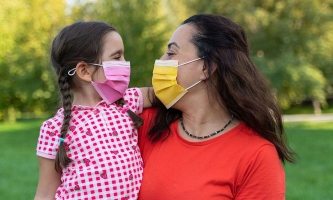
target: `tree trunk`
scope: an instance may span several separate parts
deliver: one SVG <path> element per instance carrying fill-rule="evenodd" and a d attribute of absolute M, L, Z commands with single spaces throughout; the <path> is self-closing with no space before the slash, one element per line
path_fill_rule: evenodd
<path fill-rule="evenodd" d="M 312 102 L 314 110 L 314 114 L 319 115 L 322 113 L 321 108 L 320 102 L 317 100 L 313 99 Z"/>
<path fill-rule="evenodd" d="M 16 117 L 15 108 L 11 106 L 9 106 L 6 111 L 5 113 L 4 120 L 7 122 L 14 122 L 16 121 Z"/>

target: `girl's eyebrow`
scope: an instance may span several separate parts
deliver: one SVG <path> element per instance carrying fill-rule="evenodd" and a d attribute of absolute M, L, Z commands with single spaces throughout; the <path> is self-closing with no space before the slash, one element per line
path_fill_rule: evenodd
<path fill-rule="evenodd" d="M 177 44 L 176 42 L 172 42 L 168 44 L 168 49 L 170 49 L 172 45 L 176 46 L 179 50 L 180 48 Z"/>
<path fill-rule="evenodd" d="M 124 52 L 122 51 L 124 50 L 120 49 L 116 51 L 111 54 L 110 57 L 111 57 L 117 54 L 122 54 Z"/>

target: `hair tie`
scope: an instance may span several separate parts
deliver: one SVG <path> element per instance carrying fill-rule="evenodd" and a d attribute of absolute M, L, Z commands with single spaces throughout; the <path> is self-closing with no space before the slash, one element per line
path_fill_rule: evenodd
<path fill-rule="evenodd" d="M 62 142 L 63 144 L 65 140 L 65 138 L 61 138 L 60 136 L 59 140 L 59 144 L 58 144 L 59 146 Z"/>

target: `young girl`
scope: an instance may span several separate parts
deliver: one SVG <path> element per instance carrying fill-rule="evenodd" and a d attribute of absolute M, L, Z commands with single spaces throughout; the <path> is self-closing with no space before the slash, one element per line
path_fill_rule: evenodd
<path fill-rule="evenodd" d="M 105 23 L 104 22 L 78 22 L 64 28 L 54 39 L 51 52 L 51 61 L 58 77 L 58 82 L 62 99 L 62 106 L 53 118 L 47 120 L 42 124 L 38 141 L 37 148 L 40 170 L 40 176 L 35 199 L 136 199 L 141 185 L 143 166 L 142 159 L 137 144 L 137 128 L 142 124 L 142 120 L 137 114 L 141 113 L 143 108 L 150 104 L 143 105 L 143 100 L 147 94 L 146 88 L 140 89 L 136 88 L 128 89 L 130 68 L 129 63 L 124 61 L 124 48 L 122 39 L 115 28 Z"/>

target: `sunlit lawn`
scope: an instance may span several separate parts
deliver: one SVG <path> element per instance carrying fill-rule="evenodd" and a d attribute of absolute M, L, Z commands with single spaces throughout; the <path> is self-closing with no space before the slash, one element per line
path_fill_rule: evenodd
<path fill-rule="evenodd" d="M 1 199 L 11 199 L 15 200 L 22 199 L 33 199 L 38 179 L 38 163 L 36 155 L 35 157 L 37 139 L 39 132 L 39 127 L 42 121 L 43 120 L 27 120 L 29 121 L 20 122 L 13 124 L 0 124 L 0 193 Z"/>
<path fill-rule="evenodd" d="M 287 200 L 329 200 L 333 199 L 333 126 L 333 122 L 328 122 L 326 123 L 286 123 L 286 130 L 288 135 L 290 146 L 298 153 L 299 157 L 298 161 L 295 165 L 287 164 L 285 165 L 287 181 Z"/>
<path fill-rule="evenodd" d="M 291 147 L 300 155 L 297 164 L 293 165 L 289 164 L 285 165 L 287 181 L 287 200 L 324 200 L 333 199 L 333 123 L 292 123 L 286 124 L 286 129 Z M 0 124 L 0 195 L 1 199 L 13 199 L 17 200 L 22 199 L 33 199 L 38 179 L 38 163 L 35 154 L 35 149 L 40 125 L 43 120 L 28 120 L 10 124 Z"/>

